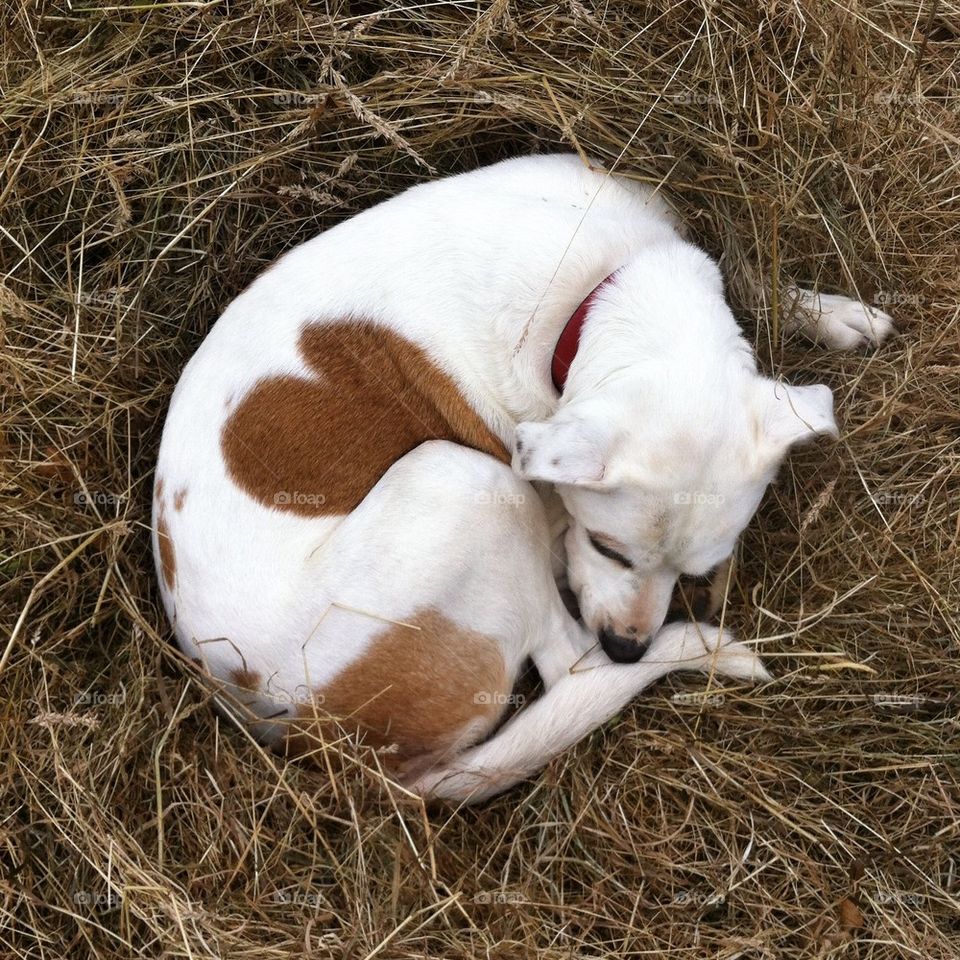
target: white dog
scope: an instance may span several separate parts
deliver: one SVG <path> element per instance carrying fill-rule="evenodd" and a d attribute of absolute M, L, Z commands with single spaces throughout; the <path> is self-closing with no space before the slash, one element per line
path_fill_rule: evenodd
<path fill-rule="evenodd" d="M 290 251 L 230 304 L 183 373 L 170 406 L 155 476 L 154 539 L 162 596 L 180 644 L 249 709 L 256 735 L 276 746 L 305 750 L 336 734 L 330 716 L 362 732 L 422 795 L 477 800 L 511 786 L 618 712 L 638 692 L 671 669 L 698 669 L 747 680 L 767 675 L 751 650 L 704 624 L 662 625 L 678 574 L 705 574 L 728 557 L 790 446 L 820 434 L 836 434 L 829 388 L 788 386 L 763 377 L 726 303 L 720 271 L 707 255 L 683 239 L 666 204 L 651 191 L 562 155 L 517 159 L 409 190 Z M 881 342 L 893 328 L 889 317 L 848 299 L 797 291 L 805 331 L 835 347 Z M 490 738 L 528 657 L 542 676 L 545 693 Z M 565 577 L 579 600 L 583 626 L 566 611 L 556 583 Z"/>

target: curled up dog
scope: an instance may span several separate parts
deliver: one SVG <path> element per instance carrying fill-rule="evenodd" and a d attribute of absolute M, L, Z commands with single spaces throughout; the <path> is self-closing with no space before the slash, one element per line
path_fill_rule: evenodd
<path fill-rule="evenodd" d="M 476 801 L 510 787 L 604 722 L 649 684 L 673 669 L 701 670 L 748 681 L 768 676 L 753 650 L 705 623 L 664 624 L 678 574 L 707 575 L 728 558 L 790 447 L 821 434 L 836 435 L 831 391 L 825 386 L 792 386 L 764 378 L 725 301 L 719 267 L 682 237 L 671 211 L 655 192 L 561 155 L 517 159 L 411 189 L 288 252 L 228 306 L 183 373 L 170 405 L 155 480 L 154 541 L 162 597 L 180 645 L 243 703 L 256 736 L 280 750 L 320 750 L 337 721 L 388 752 L 397 775 L 422 796 Z M 880 342 L 893 330 L 890 318 L 855 301 L 795 289 L 795 320 L 811 338 L 839 348 Z M 541 675 L 544 694 L 497 729 L 519 673 L 530 658 Z M 582 619 L 571 617 L 560 596 L 568 586 L 577 597 Z"/>

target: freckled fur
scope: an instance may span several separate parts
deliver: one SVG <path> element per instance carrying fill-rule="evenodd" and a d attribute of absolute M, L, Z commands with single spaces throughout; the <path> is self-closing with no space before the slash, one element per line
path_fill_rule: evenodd
<path fill-rule="evenodd" d="M 243 667 L 230 671 L 228 675 L 229 682 L 235 687 L 242 690 L 255 691 L 261 687 L 262 681 L 260 674 L 246 668 Z"/>
<path fill-rule="evenodd" d="M 169 590 L 173 591 L 176 580 L 176 555 L 174 545 L 166 519 L 165 510 L 161 507 L 158 517 L 156 529 L 158 541 L 158 552 L 160 569 L 162 573 L 163 580 Z"/>

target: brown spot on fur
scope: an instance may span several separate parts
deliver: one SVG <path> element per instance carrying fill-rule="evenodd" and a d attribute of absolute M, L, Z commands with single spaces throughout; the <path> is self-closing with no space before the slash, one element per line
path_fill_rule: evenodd
<path fill-rule="evenodd" d="M 508 464 L 510 458 L 503 444 L 471 408 L 450 377 L 419 348 L 388 329 L 364 323 L 342 322 L 304 327 L 299 340 L 300 351 L 316 377 L 278 376 L 262 379 L 246 394 L 224 425 L 221 436 L 222 450 L 230 476 L 245 492 L 263 504 L 303 515 L 345 514 L 353 510 L 394 462 L 428 439 L 446 439 L 480 450 Z"/>
<path fill-rule="evenodd" d="M 509 688 L 505 665 L 497 643 L 492 637 L 460 627 L 432 608 L 416 613 L 408 625 L 390 625 L 374 639 L 364 655 L 347 666 L 329 685 L 316 691 L 316 704 L 301 704 L 298 709 L 297 733 L 288 738 L 287 749 L 300 754 L 339 739 L 330 718 L 336 718 L 345 729 L 358 729 L 367 744 L 381 749 L 396 744 L 395 752 L 384 752 L 384 759 L 392 765 L 420 756 L 437 754 L 454 747 L 467 729 L 473 725 L 476 740 L 490 729 L 503 711 Z"/>
<path fill-rule="evenodd" d="M 674 593 L 669 607 L 666 619 L 667 623 L 689 620 L 704 621 L 708 609 L 710 585 L 699 582 L 699 578 L 681 577 L 674 589 Z"/>
<path fill-rule="evenodd" d="M 730 570 L 734 563 L 733 559 L 727 559 L 714 568 L 710 585 L 707 618 L 711 619 L 717 616 L 720 612 L 726 599 L 728 587 L 733 585 L 736 569 Z"/>
<path fill-rule="evenodd" d="M 666 620 L 667 623 L 691 619 L 702 621 L 709 621 L 716 617 L 722 608 L 726 592 L 731 561 L 727 560 L 723 562 L 707 575 L 702 577 L 691 577 L 681 576 L 675 589 Z"/>
<path fill-rule="evenodd" d="M 173 503 L 174 509 L 178 512 L 182 510 L 186 496 L 188 491 L 186 487 L 180 489 L 174 494 Z"/>
<path fill-rule="evenodd" d="M 161 571 L 165 582 L 169 590 L 174 590 L 176 572 L 176 563 L 174 547 L 162 506 L 158 514 L 157 527 L 158 543 Z"/>
<path fill-rule="evenodd" d="M 164 486 L 164 479 L 158 477 L 155 482 L 154 495 L 157 502 L 161 502 L 163 498 Z"/>
<path fill-rule="evenodd" d="M 254 691 L 259 690 L 262 680 L 260 674 L 244 667 L 230 671 L 228 674 L 228 680 L 234 687 L 245 690 Z"/>

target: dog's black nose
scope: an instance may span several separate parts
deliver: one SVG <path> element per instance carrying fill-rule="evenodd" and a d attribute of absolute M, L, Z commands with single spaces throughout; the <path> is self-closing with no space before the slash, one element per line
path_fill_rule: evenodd
<path fill-rule="evenodd" d="M 633 639 L 621 636 L 606 627 L 599 632 L 599 641 L 602 648 L 611 660 L 620 663 L 633 663 L 639 661 L 643 655 L 648 645 L 646 639 Z"/>

